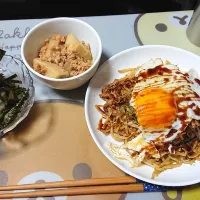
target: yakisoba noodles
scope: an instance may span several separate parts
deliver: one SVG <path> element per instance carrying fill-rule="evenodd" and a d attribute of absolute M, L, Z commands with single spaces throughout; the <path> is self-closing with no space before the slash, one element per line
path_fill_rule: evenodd
<path fill-rule="evenodd" d="M 137 120 L 134 108 L 129 105 L 129 103 L 131 96 L 131 92 L 134 85 L 134 80 L 129 77 L 130 76 L 126 76 L 126 77 L 119 80 L 115 80 L 114 82 L 110 84 L 105 86 L 102 90 L 100 97 L 106 101 L 107 102 L 103 105 L 96 105 L 97 110 L 102 114 L 102 119 L 100 120 L 98 129 L 104 133 L 106 133 L 104 134 L 110 133 L 114 139 L 119 140 L 125 140 L 130 139 L 133 135 L 134 137 L 138 135 L 137 130 L 138 129 Z"/>
<path fill-rule="evenodd" d="M 180 71 L 178 66 L 174 65 L 167 61 L 164 63 L 160 58 L 150 61 L 136 68 L 123 69 L 118 72 L 123 73 L 127 73 L 123 78 L 114 80 L 113 82 L 104 86 L 100 95 L 105 102 L 103 105 L 96 105 L 97 110 L 103 115 L 99 121 L 98 130 L 105 134 L 110 134 L 116 140 L 123 141 L 123 145 L 109 144 L 109 148 L 117 158 L 129 161 L 131 167 L 137 167 L 144 163 L 154 168 L 152 178 L 154 178 L 163 171 L 181 166 L 183 163 L 187 164 L 191 164 L 200 159 L 200 91 L 199 87 L 200 81 L 196 72 L 192 69 L 187 72 Z"/>

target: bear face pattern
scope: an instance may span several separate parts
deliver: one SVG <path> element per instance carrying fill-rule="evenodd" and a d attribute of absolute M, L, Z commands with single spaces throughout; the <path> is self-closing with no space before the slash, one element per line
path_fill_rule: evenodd
<path fill-rule="evenodd" d="M 200 48 L 191 43 L 187 37 L 186 32 L 186 30 L 192 16 L 192 11 L 181 11 L 180 12 L 176 12 L 154 13 L 150 13 L 138 15 L 138 16 L 135 21 L 134 25 L 134 29 L 135 35 L 140 45 L 166 45 L 178 47 L 192 52 L 198 55 L 200 55 Z"/>

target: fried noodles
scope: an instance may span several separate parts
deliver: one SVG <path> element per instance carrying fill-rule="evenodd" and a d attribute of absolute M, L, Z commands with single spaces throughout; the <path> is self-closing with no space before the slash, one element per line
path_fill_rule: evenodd
<path fill-rule="evenodd" d="M 129 103 L 131 96 L 135 83 L 134 71 L 129 69 L 127 70 L 121 70 L 120 73 L 129 71 L 131 72 L 123 77 L 124 78 L 114 80 L 113 82 L 104 86 L 101 92 L 100 96 L 106 103 L 102 105 L 96 105 L 97 109 L 102 116 L 99 122 L 98 129 L 100 131 L 104 134 L 110 134 L 115 140 L 120 141 L 126 142 L 134 138 L 139 135 L 138 128 L 136 113 L 133 107 Z M 143 163 L 148 165 L 155 169 L 152 175 L 153 179 L 165 170 L 175 168 L 180 166 L 183 164 L 191 164 L 200 159 L 200 123 L 196 120 L 192 120 L 192 121 L 181 135 L 173 141 L 164 145 L 155 145 L 160 155 L 160 158 L 156 158 L 152 157 L 147 153 L 143 162 Z M 171 153 L 168 149 L 171 144 Z"/>
<path fill-rule="evenodd" d="M 117 80 L 116 80 L 112 83 L 105 86 L 104 87 L 100 96 L 106 103 L 103 105 L 96 105 L 97 110 L 102 114 L 102 118 L 99 122 L 98 129 L 99 130 L 103 133 L 107 134 L 111 134 L 113 138 L 119 141 L 123 141 L 129 139 L 138 135 L 137 130 L 137 120 L 134 108 L 133 107 L 129 105 L 129 103 L 131 96 L 132 88 L 134 87 L 135 83 L 134 77 L 130 76 L 125 76 L 127 77 Z"/>

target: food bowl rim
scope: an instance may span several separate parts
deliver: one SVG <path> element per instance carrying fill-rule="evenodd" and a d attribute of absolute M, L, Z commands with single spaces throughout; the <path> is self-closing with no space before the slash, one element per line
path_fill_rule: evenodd
<path fill-rule="evenodd" d="M 25 64 L 30 71 L 37 76 L 38 76 L 43 79 L 45 79 L 51 81 L 55 81 L 59 82 L 66 81 L 74 80 L 82 77 L 86 74 L 90 72 L 97 64 L 99 61 L 101 57 L 102 51 L 102 45 L 100 37 L 96 30 L 90 25 L 87 23 L 81 20 L 75 18 L 67 17 L 59 17 L 57 18 L 49 19 L 42 22 L 41 22 L 33 27 L 27 34 L 23 40 L 21 47 L 21 53 L 22 59 Z M 76 76 L 72 77 L 59 79 L 55 78 L 52 78 L 42 75 L 34 70 L 28 63 L 24 55 L 24 47 L 27 40 L 30 35 L 32 34 L 42 26 L 46 24 L 58 21 L 62 21 L 62 20 L 67 22 L 68 21 L 75 21 L 83 24 L 91 30 L 95 35 L 97 39 L 98 43 L 98 53 L 97 57 L 93 63 L 91 67 L 84 72 Z"/>

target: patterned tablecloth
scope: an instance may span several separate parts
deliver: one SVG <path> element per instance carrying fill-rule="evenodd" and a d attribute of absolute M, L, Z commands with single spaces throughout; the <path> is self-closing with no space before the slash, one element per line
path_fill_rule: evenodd
<path fill-rule="evenodd" d="M 53 181 L 68 179 L 79 179 L 83 178 L 120 176 L 125 174 L 117 168 L 108 160 L 102 154 L 93 141 L 90 135 L 86 124 L 83 107 L 85 94 L 88 83 L 77 89 L 69 91 L 60 91 L 52 89 L 44 85 L 39 81 L 34 78 L 34 83 L 36 91 L 35 103 L 28 116 L 15 130 L 0 141 L 0 185 L 29 183 Z M 80 19 L 92 25 L 97 31 L 101 38 L 103 46 L 103 53 L 101 63 L 115 54 L 125 49 L 144 44 L 164 44 L 179 47 L 200 55 L 200 48 L 190 43 L 186 36 L 186 29 L 192 15 L 192 11 L 184 11 L 180 12 L 173 12 L 114 16 L 92 17 L 82 17 Z M 166 188 L 155 186 L 147 183 L 144 188 L 148 191 L 154 191 L 161 190 L 164 192 L 156 192 L 124 194 L 80 196 L 74 197 L 65 197 L 45 198 L 45 200 L 69 200 L 78 199 L 97 200 L 101 199 L 108 200 L 176 200 L 187 200 L 191 199 L 196 200 L 200 199 L 200 186 L 192 186 L 186 189 L 178 191 L 177 190 L 165 192 Z M 36 24 L 43 20 L 27 20 L 5 21 L 0 21 L 0 48 L 6 49 L 7 53 L 20 58 L 20 46 L 23 39 L 27 32 Z"/>

